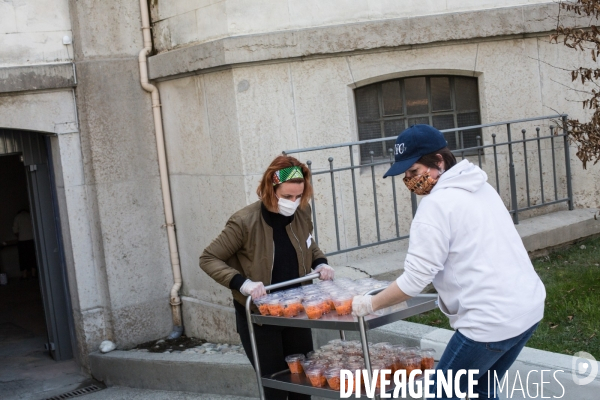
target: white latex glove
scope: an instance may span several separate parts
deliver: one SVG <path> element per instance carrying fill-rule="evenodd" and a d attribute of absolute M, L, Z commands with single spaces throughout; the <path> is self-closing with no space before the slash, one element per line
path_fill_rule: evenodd
<path fill-rule="evenodd" d="M 266 295 L 266 291 L 263 282 L 255 282 L 247 279 L 244 283 L 240 288 L 240 292 L 245 296 L 251 296 L 253 300 Z"/>
<path fill-rule="evenodd" d="M 316 267 L 314 271 L 320 273 L 320 279 L 323 280 L 333 280 L 334 278 L 335 273 L 334 269 L 330 266 L 324 263 Z"/>
<path fill-rule="evenodd" d="M 372 295 L 360 295 L 353 298 L 352 307 L 352 315 L 359 317 L 374 313 L 372 302 Z"/>

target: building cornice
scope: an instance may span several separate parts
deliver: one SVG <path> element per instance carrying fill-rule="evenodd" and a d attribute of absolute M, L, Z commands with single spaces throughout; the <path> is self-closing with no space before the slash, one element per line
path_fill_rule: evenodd
<path fill-rule="evenodd" d="M 368 52 L 436 44 L 440 45 L 493 38 L 541 34 L 555 31 L 559 9 L 557 3 L 548 3 L 414 17 L 382 20 L 268 33 L 229 37 L 165 52 L 149 58 L 149 74 L 151 80 L 165 80 L 187 75 L 202 73 L 231 66 L 263 62 L 279 62 L 291 59 L 340 55 L 359 52 Z M 576 21 L 565 21 L 572 24 Z"/>
<path fill-rule="evenodd" d="M 0 68 L 0 93 L 42 90 L 66 88 L 75 87 L 77 83 L 75 72 L 75 68 L 73 63 L 62 63 L 58 64 L 48 64 L 8 67 Z"/>

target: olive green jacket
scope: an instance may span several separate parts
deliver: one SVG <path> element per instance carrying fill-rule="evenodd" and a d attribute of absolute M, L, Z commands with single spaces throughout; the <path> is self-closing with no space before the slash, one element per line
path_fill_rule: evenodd
<path fill-rule="evenodd" d="M 200 257 L 200 268 L 216 281 L 227 288 L 232 278 L 238 274 L 255 282 L 262 282 L 266 286 L 271 283 L 274 254 L 273 229 L 266 222 L 262 216 L 261 209 L 261 201 L 257 201 L 232 215 L 220 235 L 205 249 Z M 310 206 L 303 209 L 298 209 L 292 222 L 285 227 L 297 255 L 300 277 L 310 274 L 313 261 L 325 257 L 312 237 L 313 227 Z M 247 298 L 236 290 L 232 290 L 234 299 L 244 306 Z"/>

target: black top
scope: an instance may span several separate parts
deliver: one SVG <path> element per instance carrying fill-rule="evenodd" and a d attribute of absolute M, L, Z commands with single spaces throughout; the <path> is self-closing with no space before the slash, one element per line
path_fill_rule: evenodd
<path fill-rule="evenodd" d="M 274 256 L 271 285 L 277 283 L 299 278 L 299 269 L 297 253 L 287 233 L 286 228 L 294 219 L 294 215 L 287 217 L 280 214 L 268 211 L 265 206 L 261 203 L 261 210 L 262 216 L 265 221 L 273 230 L 273 239 L 275 252 Z M 229 287 L 239 291 L 246 279 L 241 274 L 237 274 L 230 282 Z M 313 261 L 311 268 L 315 268 L 322 263 L 328 263 L 324 257 Z M 288 289 L 294 286 L 290 286 L 281 289 Z"/>

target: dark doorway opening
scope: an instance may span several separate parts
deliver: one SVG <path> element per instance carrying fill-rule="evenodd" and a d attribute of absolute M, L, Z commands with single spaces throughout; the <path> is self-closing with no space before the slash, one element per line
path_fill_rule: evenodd
<path fill-rule="evenodd" d="M 0 128 L 0 274 L 0 335 L 0 398 L 36 399 L 50 397 L 55 394 L 77 388 L 87 380 L 73 358 L 73 330 L 72 313 L 69 299 L 58 209 L 57 194 L 54 177 L 50 138 L 41 133 Z M 23 249 L 13 232 L 15 217 L 23 209 L 29 210 L 32 230 L 27 234 L 34 240 L 27 254 L 34 257 L 23 256 Z M 26 274 L 20 269 L 24 258 L 29 267 Z M 32 263 L 37 269 L 34 279 L 31 267 Z"/>
<path fill-rule="evenodd" d="M 0 341 L 4 346 L 11 343 L 16 339 L 27 338 L 29 343 L 41 343 L 42 349 L 47 340 L 47 331 L 41 294 L 37 273 L 37 263 L 35 257 L 35 246 L 21 246 L 21 258 L 25 253 L 29 253 L 30 260 L 19 259 L 19 243 L 13 229 L 21 230 L 21 241 L 30 242 L 26 239 L 33 240 L 31 225 L 28 232 L 23 232 L 22 225 L 32 218 L 26 216 L 30 208 L 29 204 L 25 168 L 20 155 L 0 156 L 0 211 L 0 272 L 4 274 L 6 285 L 0 286 Z M 33 273 L 31 267 L 24 271 L 20 269 L 26 263 L 32 263 L 36 268 Z M 17 223 L 15 228 L 15 218 Z"/>
<path fill-rule="evenodd" d="M 39 280 L 36 274 L 33 278 L 29 269 L 25 280 L 21 268 L 22 263 L 19 257 L 19 245 L 18 240 L 13 231 L 17 214 L 23 210 L 30 210 L 28 195 L 26 171 L 21 154 L 0 156 L 0 273 L 4 274 L 2 283 L 7 283 L 0 286 L 0 357 L 18 364 L 43 363 L 50 358 L 49 352 L 45 350 L 45 345 L 48 341 L 47 329 Z M 16 370 L 4 371 L 0 366 L 0 375 L 7 377 Z M 33 240 L 33 234 L 26 232 L 21 232 L 21 239 L 25 235 Z M 25 218 L 20 218 L 22 224 Z M 35 252 L 35 247 L 31 250 Z M 35 263 L 35 253 L 33 259 Z"/>

